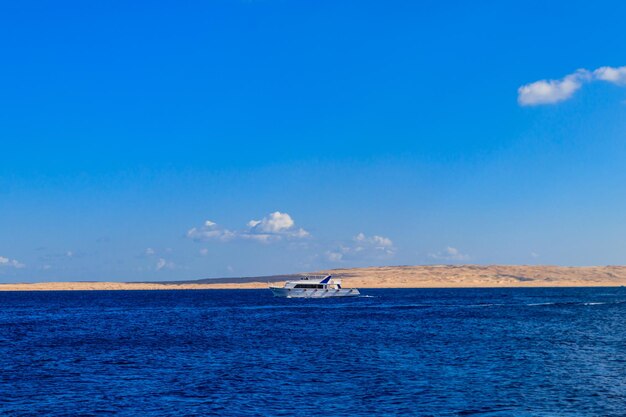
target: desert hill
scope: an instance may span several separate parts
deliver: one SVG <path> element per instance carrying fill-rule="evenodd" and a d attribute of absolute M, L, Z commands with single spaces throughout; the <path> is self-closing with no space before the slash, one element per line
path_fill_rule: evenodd
<path fill-rule="evenodd" d="M 509 287 L 578 287 L 601 286 L 626 286 L 626 266 L 601 266 L 579 267 L 507 265 L 431 265 L 429 266 L 401 266 L 352 268 L 318 271 L 314 274 L 332 274 L 343 279 L 344 287 L 371 288 L 450 288 Z M 268 282 L 276 284 L 288 279 L 295 279 L 299 274 L 258 277 L 207 279 L 192 281 L 146 282 L 61 282 L 0 284 L 0 291 L 65 290 L 147 290 L 170 289 L 254 289 L 267 288 Z"/>

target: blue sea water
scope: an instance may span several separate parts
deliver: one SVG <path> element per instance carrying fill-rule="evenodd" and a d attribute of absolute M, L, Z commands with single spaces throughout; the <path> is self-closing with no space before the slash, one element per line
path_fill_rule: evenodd
<path fill-rule="evenodd" d="M 626 416 L 626 288 L 595 288 L 591 289 L 454 289 L 364 290 L 366 298 L 310 300 L 273 298 L 269 291 L 145 291 L 0 293 L 0 415 L 90 415 L 349 416 Z"/>

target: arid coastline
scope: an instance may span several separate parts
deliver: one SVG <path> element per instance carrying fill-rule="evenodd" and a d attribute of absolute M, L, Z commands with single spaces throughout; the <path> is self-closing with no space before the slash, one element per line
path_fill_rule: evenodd
<path fill-rule="evenodd" d="M 315 272 L 318 273 L 331 273 L 343 279 L 345 286 L 361 288 L 470 288 L 543 287 L 571 287 L 622 286 L 626 285 L 626 266 L 602 266 L 580 267 L 505 265 L 436 265 L 432 266 L 397 266 L 339 269 Z M 0 291 L 55 291 L 78 290 L 175 290 L 228 289 L 258 289 L 267 288 L 269 282 L 280 283 L 290 276 L 282 276 L 278 279 L 274 277 L 245 278 L 240 282 L 236 279 L 210 281 L 206 280 L 159 283 L 155 282 L 56 282 L 0 284 Z"/>

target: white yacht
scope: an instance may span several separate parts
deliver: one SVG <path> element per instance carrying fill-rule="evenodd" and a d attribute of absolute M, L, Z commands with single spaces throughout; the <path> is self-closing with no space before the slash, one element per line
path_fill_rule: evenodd
<path fill-rule="evenodd" d="M 286 281 L 283 287 L 270 287 L 275 297 L 298 298 L 316 298 L 341 297 L 360 296 L 359 289 L 349 288 L 342 288 L 340 279 L 333 279 L 331 275 L 317 277 L 313 276 L 306 276 L 294 281 Z"/>

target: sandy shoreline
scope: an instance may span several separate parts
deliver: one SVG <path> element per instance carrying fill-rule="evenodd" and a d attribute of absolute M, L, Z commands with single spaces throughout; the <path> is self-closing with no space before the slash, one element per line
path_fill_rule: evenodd
<path fill-rule="evenodd" d="M 341 269 L 315 272 L 318 274 L 331 273 L 343 279 L 344 287 L 369 288 L 495 288 L 518 287 L 582 287 L 605 286 L 626 286 L 626 266 L 561 267 L 557 266 L 461 265 L 457 266 L 441 265 L 439 266 L 399 266 Z M 208 283 L 206 279 L 196 283 L 188 281 L 183 282 L 153 283 L 94 282 L 59 282 L 0 284 L 0 291 L 60 291 L 83 290 L 174 290 L 227 289 L 263 289 L 268 287 L 268 277 L 259 277 L 257 281 L 248 279 L 242 283 L 230 282 Z M 277 281 L 278 286 L 283 281 Z"/>

